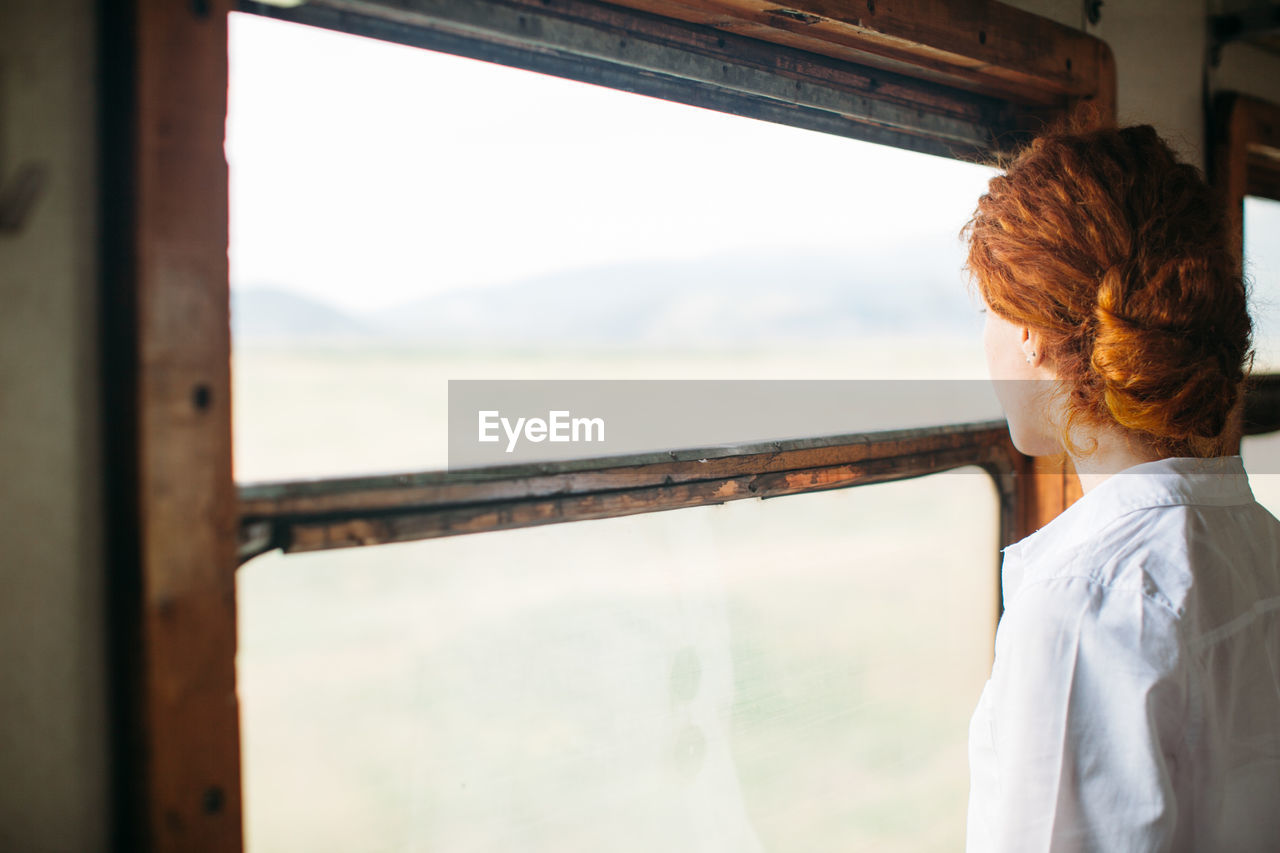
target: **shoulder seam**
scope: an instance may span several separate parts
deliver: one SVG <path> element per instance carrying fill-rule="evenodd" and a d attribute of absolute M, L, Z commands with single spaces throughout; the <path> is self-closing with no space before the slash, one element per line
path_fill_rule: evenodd
<path fill-rule="evenodd" d="M 1180 622 L 1180 614 L 1164 596 L 1151 593 L 1141 585 L 1129 584 L 1118 584 L 1102 580 L 1092 575 L 1077 573 L 1063 573 L 1041 578 L 1024 579 L 1012 599 L 1004 604 L 1006 611 L 1029 587 L 1042 586 L 1061 581 L 1081 581 L 1108 591 L 1124 591 L 1135 592 L 1144 600 L 1163 610 L 1176 622 Z"/>

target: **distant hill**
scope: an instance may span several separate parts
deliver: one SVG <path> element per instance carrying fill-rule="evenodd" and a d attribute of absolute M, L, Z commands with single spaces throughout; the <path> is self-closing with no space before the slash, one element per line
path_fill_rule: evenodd
<path fill-rule="evenodd" d="M 685 261 L 629 263 L 575 270 L 502 285 L 443 292 L 388 310 L 353 316 L 317 301 L 283 291 L 262 288 L 240 289 L 233 303 L 233 324 L 238 340 L 364 338 L 447 345 L 544 345 L 554 343 L 586 346 L 633 345 L 666 346 L 833 340 L 870 332 L 975 332 L 978 327 L 958 270 L 939 273 L 937 260 L 906 250 L 857 259 L 832 255 L 761 252 L 748 258 L 740 255 Z"/>
<path fill-rule="evenodd" d="M 281 289 L 268 287 L 238 287 L 231 290 L 231 320 L 233 335 L 238 342 L 247 342 L 350 339 L 373 339 L 381 333 L 377 326 L 318 300 Z"/>

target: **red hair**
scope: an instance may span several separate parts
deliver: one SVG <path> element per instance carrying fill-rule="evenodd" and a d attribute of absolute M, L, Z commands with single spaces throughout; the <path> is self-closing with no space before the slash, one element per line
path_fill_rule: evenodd
<path fill-rule="evenodd" d="M 1079 114 L 1038 135 L 1008 162 L 995 161 L 1005 174 L 992 178 L 973 215 L 960 232 L 969 242 L 966 265 L 990 310 L 1012 322 L 1038 329 L 1066 396 L 1066 420 L 1060 425 L 1063 447 L 1080 453 L 1069 437 L 1075 424 L 1120 425 L 1166 456 L 1218 456 L 1227 452 L 1233 410 L 1242 399 L 1242 381 L 1253 360 L 1246 287 L 1229 244 L 1224 207 L 1194 166 L 1180 162 L 1150 124 L 1120 128 L 1101 123 L 1095 116 Z"/>

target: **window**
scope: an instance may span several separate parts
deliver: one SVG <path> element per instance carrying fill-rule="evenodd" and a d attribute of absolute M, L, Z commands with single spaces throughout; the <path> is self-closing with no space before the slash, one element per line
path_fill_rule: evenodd
<path fill-rule="evenodd" d="M 229 126 L 236 475 L 240 482 L 444 468 L 448 379 L 984 379 L 980 321 L 959 276 L 964 250 L 956 235 L 995 169 L 642 96 L 512 68 L 243 14 L 232 16 Z"/>
<path fill-rule="evenodd" d="M 1230 92 L 1220 94 L 1213 103 L 1216 140 L 1214 155 L 1214 181 L 1223 191 L 1234 229 L 1242 245 L 1243 271 L 1250 289 L 1257 357 L 1246 410 L 1241 451 L 1255 496 L 1274 513 L 1280 506 L 1280 446 L 1275 439 L 1280 426 L 1280 408 L 1276 396 L 1280 391 L 1277 375 L 1277 298 L 1280 270 L 1280 260 L 1274 253 L 1275 236 L 1280 226 L 1280 171 L 1275 168 L 1280 151 L 1280 137 L 1276 133 L 1280 112 L 1275 105 Z"/>
<path fill-rule="evenodd" d="M 998 496 L 989 475 L 973 465 L 930 477 L 838 491 L 403 544 L 253 559 L 238 571 L 239 657 L 247 848 L 251 851 L 394 849 L 808 849 L 833 845 L 955 849 L 964 836 L 967 720 L 986 674 L 998 592 L 993 563 L 1000 527 Z M 232 275 L 237 477 L 247 481 L 444 467 L 447 378 L 861 378 L 985 384 L 978 318 L 963 289 L 958 231 L 993 169 L 482 63 L 253 17 L 232 16 L 228 150 L 232 179 Z M 825 179 L 805 182 L 787 167 L 740 179 L 768 161 L 806 164 Z M 936 816 L 924 826 L 915 818 L 925 801 Z"/>
<path fill-rule="evenodd" d="M 1280 201 L 1251 195 L 1244 198 L 1244 272 L 1250 286 L 1251 298 L 1251 315 L 1254 321 L 1255 348 L 1257 352 L 1255 363 L 1255 372 L 1274 373 L 1280 370 L 1280 250 L 1275 235 L 1280 234 Z"/>
<path fill-rule="evenodd" d="M 234 522 L 238 519 L 241 559 L 280 547 L 292 551 L 486 532 L 457 540 L 478 547 L 503 528 L 685 508 L 691 520 L 729 487 L 754 496 L 789 495 L 787 502 L 743 503 L 740 507 L 784 511 L 796 501 L 843 500 L 896 485 L 873 485 L 976 465 L 994 475 L 999 495 L 997 541 L 1010 539 L 1062 508 L 1066 478 L 1014 455 L 998 428 L 953 423 L 891 436 L 817 437 L 772 448 L 723 448 L 704 462 L 686 454 L 611 468 L 571 465 L 519 476 L 480 472 L 463 477 L 431 472 L 259 484 L 233 490 L 228 352 L 225 173 L 220 125 L 224 109 L 227 3 L 216 0 L 186 12 L 140 6 L 131 40 L 111 41 L 109 52 L 127 54 L 108 76 L 107 149 L 113 183 L 105 203 L 113 212 L 109 277 L 123 288 L 107 325 L 124 345 L 105 372 L 116 379 L 122 412 L 114 494 L 130 535 L 117 546 L 121 624 L 137 632 L 116 652 L 136 689 L 122 691 L 123 719 L 131 722 L 119 754 L 140 756 L 124 790 L 122 812 L 139 816 L 123 835 L 160 850 L 237 850 L 241 812 L 235 673 Z M 1113 65 L 1104 44 L 995 3 L 955 19 L 945 5 L 906 13 L 880 8 L 874 25 L 792 9 L 798 17 L 756 11 L 750 4 L 639 9 L 571 0 L 361 4 L 357 12 L 318 0 L 290 11 L 245 1 L 247 11 L 492 61 L 824 133 L 956 158 L 1003 147 L 1083 98 L 1097 101 L 1106 112 L 1114 101 Z M 818 495 L 797 494 L 852 485 L 869 488 Z M 919 15 L 942 22 L 921 37 Z M 1047 46 L 1032 58 L 1019 48 L 1027 42 Z M 566 536 L 588 525 L 548 528 Z"/>
<path fill-rule="evenodd" d="M 1275 251 L 1277 244 L 1275 235 L 1280 234 L 1280 201 L 1248 195 L 1243 203 L 1245 273 L 1251 289 L 1251 310 L 1255 325 L 1256 373 L 1275 374 L 1280 368 L 1280 285 L 1280 258 Z M 1250 474 L 1250 484 L 1258 500 L 1275 514 L 1280 515 L 1280 432 L 1248 435 L 1242 442 L 1241 451 Z"/>
<path fill-rule="evenodd" d="M 241 647 L 239 671 L 244 747 L 247 849 L 254 852 L 400 849 L 814 850 L 828 847 L 947 850 L 962 846 L 967 795 L 967 721 L 990 666 L 990 629 L 995 619 L 997 503 L 989 476 L 972 468 L 913 480 L 790 497 L 360 549 L 259 557 L 240 569 Z"/>

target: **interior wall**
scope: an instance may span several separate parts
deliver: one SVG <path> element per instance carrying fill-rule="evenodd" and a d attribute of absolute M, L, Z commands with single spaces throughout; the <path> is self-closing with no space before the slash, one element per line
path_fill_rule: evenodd
<path fill-rule="evenodd" d="M 1210 80 L 1214 91 L 1229 90 L 1243 93 L 1280 105 L 1280 56 L 1247 44 L 1240 43 L 1227 45 L 1222 49 L 1220 65 L 1210 68 Z"/>
<path fill-rule="evenodd" d="M 1088 31 L 1107 42 L 1115 55 L 1118 85 L 1117 114 L 1121 124 L 1152 124 L 1182 158 L 1204 169 L 1207 164 L 1205 145 L 1203 107 L 1203 64 L 1207 49 L 1206 10 L 1204 0 L 1168 0 L 1158 3 L 1141 0 L 1110 0 L 1102 6 L 1099 24 L 1087 26 Z"/>
<path fill-rule="evenodd" d="M 1218 0 L 1105 0 L 1097 25 L 1087 23 L 1084 0 L 1004 0 L 1012 5 L 1093 34 L 1107 42 L 1115 57 L 1117 69 L 1117 108 L 1119 124 L 1151 123 L 1183 159 L 1205 169 L 1207 164 L 1204 106 L 1205 86 L 1210 93 L 1234 89 L 1280 104 L 1280 57 L 1246 44 L 1225 45 L 1217 68 L 1209 64 L 1208 14 L 1218 11 Z"/>
<path fill-rule="evenodd" d="M 1232 90 L 1280 104 L 1280 56 L 1245 43 L 1237 43 L 1225 46 L 1222 51 L 1220 64 L 1210 67 L 1210 81 L 1215 90 Z M 1257 11 L 1260 5 L 1265 5 L 1266 0 L 1208 0 L 1210 12 L 1215 14 Z"/>
<path fill-rule="evenodd" d="M 18 167 L 30 163 L 43 167 L 46 182 L 17 231 L 0 230 L 0 543 L 0 814 L 0 851 L 88 853 L 106 849 L 108 828 L 103 585 L 102 581 L 97 390 L 95 103 L 95 4 L 89 0 L 44 0 L 40 2 L 0 3 L 0 188 L 10 187 Z"/>
<path fill-rule="evenodd" d="M 1121 125 L 1151 123 L 1183 159 L 1205 168 L 1202 110 L 1202 58 L 1206 53 L 1205 0 L 1108 0 L 1101 6 L 1098 24 L 1087 23 L 1084 0 L 1005 0 L 1011 5 L 1045 16 L 1097 36 L 1108 43 L 1115 58 L 1117 74 L 1117 120 Z"/>

